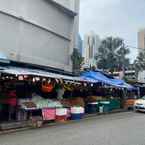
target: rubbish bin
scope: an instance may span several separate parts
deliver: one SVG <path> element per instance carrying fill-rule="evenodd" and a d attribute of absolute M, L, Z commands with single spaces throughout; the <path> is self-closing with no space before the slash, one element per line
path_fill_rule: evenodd
<path fill-rule="evenodd" d="M 67 108 L 57 108 L 56 111 L 56 121 L 59 122 L 63 122 L 67 120 L 67 116 L 68 112 Z"/>
<path fill-rule="evenodd" d="M 110 101 L 100 101 L 100 106 L 103 106 L 103 112 L 110 112 L 110 110 L 111 112 Z"/>
<path fill-rule="evenodd" d="M 86 105 L 85 112 L 89 114 L 97 113 L 99 110 L 99 102 L 92 102 L 94 103 L 89 103 Z"/>
<path fill-rule="evenodd" d="M 121 104 L 119 100 L 115 99 L 111 99 L 110 102 L 110 108 L 111 110 L 118 109 L 121 107 Z"/>
<path fill-rule="evenodd" d="M 71 110 L 71 120 L 79 120 L 83 118 L 84 114 L 84 108 L 82 107 L 72 107 Z"/>

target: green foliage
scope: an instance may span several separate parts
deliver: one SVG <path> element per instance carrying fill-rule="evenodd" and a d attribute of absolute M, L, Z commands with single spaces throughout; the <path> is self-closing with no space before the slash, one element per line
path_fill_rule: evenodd
<path fill-rule="evenodd" d="M 99 48 L 99 52 L 96 56 L 97 64 L 99 69 L 103 69 L 107 70 L 112 71 L 118 70 L 119 68 L 126 67 L 129 65 L 129 59 L 126 57 L 129 53 L 129 49 L 126 48 L 124 44 L 124 41 L 120 38 L 107 37 L 107 38 L 102 41 L 100 46 Z"/>
<path fill-rule="evenodd" d="M 136 72 L 137 73 L 140 71 L 145 70 L 145 52 L 140 52 L 135 61 L 134 60 L 134 64 Z"/>
<path fill-rule="evenodd" d="M 73 52 L 71 56 L 71 58 L 73 66 L 73 72 L 75 73 L 79 73 L 80 71 L 81 66 L 84 59 L 83 58 L 79 52 L 78 49 L 74 48 Z"/>

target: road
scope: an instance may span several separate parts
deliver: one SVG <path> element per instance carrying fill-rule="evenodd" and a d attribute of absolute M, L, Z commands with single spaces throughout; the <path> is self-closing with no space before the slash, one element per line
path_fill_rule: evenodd
<path fill-rule="evenodd" d="M 124 113 L 120 113 L 100 116 L 71 123 L 63 125 L 53 126 L 45 128 L 32 130 L 29 130 L 6 135 L 1 135 L 0 138 L 0 145 L 145 145 L 145 114 L 141 113 L 126 112 Z"/>

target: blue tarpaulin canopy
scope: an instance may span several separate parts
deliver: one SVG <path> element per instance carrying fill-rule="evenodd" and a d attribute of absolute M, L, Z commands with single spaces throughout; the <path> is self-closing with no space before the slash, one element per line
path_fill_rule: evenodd
<path fill-rule="evenodd" d="M 87 82 L 96 83 L 100 82 L 99 81 L 89 77 L 83 76 L 81 76 L 81 79 Z"/>
<path fill-rule="evenodd" d="M 104 72 L 94 71 L 90 71 L 82 73 L 82 76 L 88 78 L 93 79 L 99 82 L 104 83 L 104 84 L 113 86 L 121 88 L 134 89 L 134 87 L 128 84 L 124 81 L 119 79 L 116 79 L 111 76 L 109 76 L 103 73 Z"/>

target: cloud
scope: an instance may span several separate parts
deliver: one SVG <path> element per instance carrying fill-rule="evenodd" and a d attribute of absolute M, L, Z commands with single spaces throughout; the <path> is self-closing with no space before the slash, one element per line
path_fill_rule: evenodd
<path fill-rule="evenodd" d="M 80 32 L 82 36 L 86 33 L 87 33 L 91 30 L 93 30 L 102 38 L 103 38 L 107 36 L 118 36 L 123 38 L 127 44 L 128 45 L 132 45 L 137 47 L 137 33 L 140 28 L 144 28 L 145 26 L 145 10 L 144 5 L 145 7 L 145 1 L 143 0 L 81 0 L 80 13 Z M 130 58 L 133 59 L 137 54 L 137 49 L 133 48 L 135 49 L 131 49 L 131 53 Z"/>

